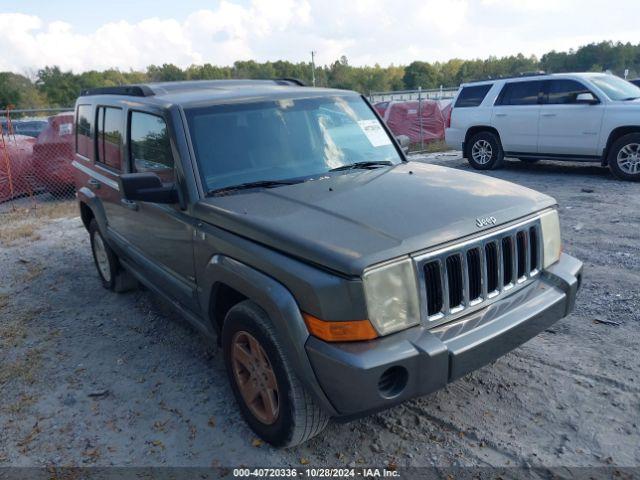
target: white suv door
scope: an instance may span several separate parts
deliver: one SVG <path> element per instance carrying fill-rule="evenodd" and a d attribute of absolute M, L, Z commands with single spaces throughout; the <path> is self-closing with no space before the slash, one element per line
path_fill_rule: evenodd
<path fill-rule="evenodd" d="M 510 153 L 537 153 L 538 143 L 538 124 L 539 120 L 542 81 L 538 80 L 520 81 L 507 82 L 504 86 L 494 105 L 492 117 L 492 124 L 498 130 L 504 151 Z"/>
<path fill-rule="evenodd" d="M 544 81 L 544 98 L 540 113 L 538 149 L 538 153 L 565 155 L 588 156 L 599 156 L 598 144 L 605 108 L 604 103 L 578 103 L 576 99 L 579 93 L 592 93 L 595 99 L 599 98 L 580 81 L 569 79 L 555 79 Z"/>

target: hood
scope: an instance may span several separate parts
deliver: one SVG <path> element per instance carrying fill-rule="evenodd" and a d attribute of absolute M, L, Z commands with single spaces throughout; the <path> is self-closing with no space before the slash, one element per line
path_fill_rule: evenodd
<path fill-rule="evenodd" d="M 386 260 L 422 250 L 482 231 L 476 224 L 476 217 L 495 216 L 498 225 L 507 223 L 555 204 L 555 200 L 541 193 L 491 177 L 433 165 L 410 162 L 390 168 L 355 171 L 289 186 L 235 193 L 227 196 L 207 198 L 196 205 L 195 215 L 202 220 L 296 257 L 347 275 L 359 276 L 366 267 Z"/>

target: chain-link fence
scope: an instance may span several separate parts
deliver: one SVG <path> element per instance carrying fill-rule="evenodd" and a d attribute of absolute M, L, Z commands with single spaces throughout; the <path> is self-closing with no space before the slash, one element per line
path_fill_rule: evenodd
<path fill-rule="evenodd" d="M 369 99 L 394 135 L 404 135 L 410 138 L 410 150 L 416 153 L 421 152 L 447 150 L 444 142 L 445 130 L 450 122 L 451 108 L 451 103 L 458 89 L 447 89 L 442 88 L 431 90 L 413 90 L 382 92 L 374 92 L 370 93 Z"/>
<path fill-rule="evenodd" d="M 38 204 L 72 198 L 74 191 L 73 162 L 74 143 L 73 108 L 63 108 L 28 110 L 18 110 L 9 108 L 1 111 L 0 128 L 0 212 L 26 207 L 30 208 Z"/>

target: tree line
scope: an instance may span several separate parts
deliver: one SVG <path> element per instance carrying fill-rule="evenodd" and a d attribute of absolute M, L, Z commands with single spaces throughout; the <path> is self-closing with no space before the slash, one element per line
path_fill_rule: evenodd
<path fill-rule="evenodd" d="M 640 76 L 640 44 L 602 42 L 589 44 L 567 52 L 550 51 L 541 57 L 518 55 L 471 60 L 452 59 L 446 62 L 435 62 L 415 61 L 405 66 L 352 66 L 344 56 L 329 65 L 315 67 L 313 73 L 311 64 L 306 62 L 294 63 L 282 60 L 273 62 L 237 61 L 231 66 L 218 66 L 210 64 L 194 65 L 182 69 L 172 64 L 151 65 L 144 71 L 123 71 L 115 69 L 77 73 L 62 70 L 56 66 L 46 66 L 31 77 L 10 72 L 0 72 L 0 107 L 31 108 L 71 106 L 82 89 L 144 82 L 244 78 L 297 78 L 310 85 L 314 74 L 318 86 L 355 90 L 365 94 L 375 91 L 385 91 L 424 88 L 455 87 L 466 81 L 501 77 L 542 70 L 550 73 L 573 71 L 610 71 L 621 76 L 629 69 L 631 77 Z"/>

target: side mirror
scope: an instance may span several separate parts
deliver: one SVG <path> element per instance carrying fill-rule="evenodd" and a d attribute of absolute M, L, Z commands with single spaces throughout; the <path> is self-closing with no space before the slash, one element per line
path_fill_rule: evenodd
<path fill-rule="evenodd" d="M 404 135 L 398 135 L 396 138 L 402 149 L 406 155 L 409 151 L 410 143 L 410 139 L 408 136 Z"/>
<path fill-rule="evenodd" d="M 599 103 L 599 101 L 593 94 L 589 92 L 584 92 L 586 93 L 581 93 L 576 96 L 576 103 L 581 104 L 589 104 L 591 105 Z"/>
<path fill-rule="evenodd" d="M 178 202 L 178 195 L 175 186 L 164 186 L 161 181 L 160 177 L 154 173 L 130 173 L 121 175 L 119 181 L 121 191 L 124 199 L 132 201 L 140 201 L 165 204 L 172 204 Z"/>

